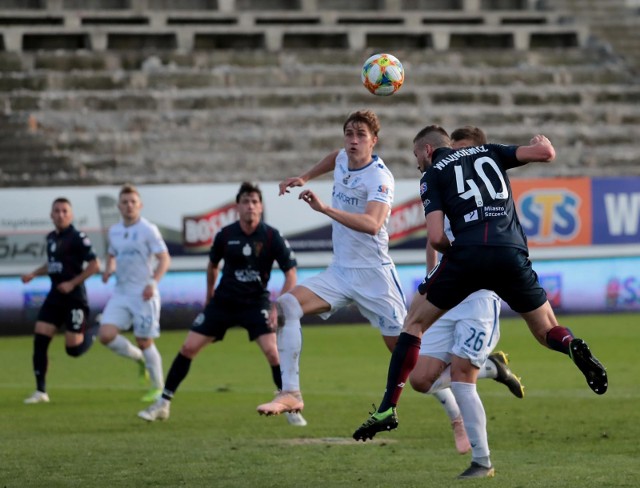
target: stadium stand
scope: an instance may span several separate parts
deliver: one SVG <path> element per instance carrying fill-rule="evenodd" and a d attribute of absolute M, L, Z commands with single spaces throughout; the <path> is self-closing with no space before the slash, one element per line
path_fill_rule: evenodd
<path fill-rule="evenodd" d="M 340 123 L 349 111 L 367 106 L 379 112 L 383 125 L 379 149 L 399 178 L 416 176 L 410 142 L 416 130 L 427 123 L 439 123 L 450 129 L 467 123 L 482 126 L 493 141 L 523 143 L 538 130 L 549 135 L 558 148 L 560 164 L 526 169 L 530 175 L 575 175 L 640 174 L 636 145 L 640 137 L 640 91 L 638 80 L 639 10 L 632 0 L 562 0 L 554 3 L 535 0 L 201 0 L 0 0 L 0 128 L 0 186 L 224 181 L 248 179 L 274 180 L 302 169 L 340 142 Z M 408 80 L 394 97 L 373 97 L 359 82 L 360 65 L 371 53 L 389 50 L 404 62 Z"/>

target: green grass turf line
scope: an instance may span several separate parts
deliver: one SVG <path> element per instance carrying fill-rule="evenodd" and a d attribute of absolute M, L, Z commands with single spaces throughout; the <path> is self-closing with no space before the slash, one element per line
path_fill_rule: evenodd
<path fill-rule="evenodd" d="M 51 345 L 48 384 L 51 404 L 23 405 L 21 401 L 35 389 L 31 369 L 32 337 L 3 337 L 0 341 L 0 487 L 194 487 L 434 487 L 455 485 L 505 487 L 636 487 L 640 478 L 640 396 L 639 315 L 560 316 L 560 322 L 588 342 L 596 356 L 606 365 L 610 380 L 609 391 L 601 397 L 592 393 L 568 357 L 539 347 L 521 320 L 503 319 L 500 348 L 509 353 L 513 371 L 522 377 L 527 393 L 523 400 L 515 399 L 502 384 L 483 379 L 478 388 L 487 412 L 491 456 L 497 472 L 494 480 L 456 482 L 454 477 L 467 467 L 471 458 L 456 454 L 448 420 L 436 400 L 406 389 L 399 407 L 400 426 L 395 432 L 378 434 L 374 442 L 356 443 L 349 436 L 366 417 L 372 402 L 379 402 L 384 388 L 389 356 L 376 330 L 364 325 L 305 327 L 301 372 L 308 427 L 290 427 L 282 417 L 259 417 L 255 406 L 273 397 L 270 369 L 256 345 L 247 341 L 245 331 L 233 329 L 222 342 L 209 346 L 197 357 L 173 402 L 170 420 L 148 424 L 135 416 L 143 406 L 135 365 L 97 343 L 87 356 L 76 359 L 65 356 L 63 337 L 56 337 Z M 186 331 L 165 332 L 157 342 L 167 370 L 186 335 Z"/>

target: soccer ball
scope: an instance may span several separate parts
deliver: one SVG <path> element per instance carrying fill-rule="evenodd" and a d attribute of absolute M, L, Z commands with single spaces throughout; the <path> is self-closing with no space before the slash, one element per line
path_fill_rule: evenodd
<path fill-rule="evenodd" d="M 388 96 L 394 94 L 402 85 L 404 81 L 404 70 L 400 61 L 394 56 L 390 54 L 375 54 L 366 60 L 362 67 L 361 80 L 364 86 L 372 93 L 379 96 Z"/>

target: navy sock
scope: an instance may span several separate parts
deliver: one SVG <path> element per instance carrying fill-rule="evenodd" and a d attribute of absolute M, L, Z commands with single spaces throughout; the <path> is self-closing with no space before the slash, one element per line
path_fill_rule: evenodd
<path fill-rule="evenodd" d="M 173 362 L 167 376 L 164 390 L 162 396 L 165 399 L 170 401 L 180 384 L 188 374 L 192 360 L 188 358 L 180 353 L 178 353 Z"/>
<path fill-rule="evenodd" d="M 52 338 L 45 335 L 36 333 L 34 337 L 33 364 L 33 368 L 36 381 L 36 387 L 38 391 L 46 392 L 46 376 L 48 365 L 48 360 L 47 351 Z"/>
<path fill-rule="evenodd" d="M 279 365 L 271 366 L 271 368 L 273 381 L 277 388 L 277 390 L 281 390 L 282 388 L 282 381 L 280 365 L 278 364 Z"/>

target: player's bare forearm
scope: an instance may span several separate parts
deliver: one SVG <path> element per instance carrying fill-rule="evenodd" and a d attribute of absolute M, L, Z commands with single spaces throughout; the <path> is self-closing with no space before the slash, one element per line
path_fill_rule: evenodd
<path fill-rule="evenodd" d="M 284 282 L 279 295 L 282 295 L 294 288 L 297 283 L 297 272 L 296 268 L 292 268 L 284 272 Z"/>
<path fill-rule="evenodd" d="M 209 262 L 207 269 L 207 282 L 206 289 L 205 304 L 209 303 L 210 299 L 213 297 L 215 290 L 215 284 L 216 284 L 219 272 L 218 263 L 213 263 Z"/>
<path fill-rule="evenodd" d="M 156 253 L 155 256 L 157 259 L 157 265 L 154 271 L 153 275 L 153 279 L 156 283 L 160 281 L 169 269 L 170 264 L 171 260 L 170 256 L 168 252 Z"/>
<path fill-rule="evenodd" d="M 337 150 L 330 153 L 319 161 L 307 171 L 298 177 L 291 177 L 284 180 L 279 184 L 279 196 L 289 192 L 288 188 L 296 186 L 302 186 L 310 180 L 327 173 L 335 168 L 335 160 L 340 150 Z"/>
<path fill-rule="evenodd" d="M 429 240 L 428 239 L 426 247 L 426 257 L 427 273 L 434 269 L 437 263 L 437 252 Z"/>
<path fill-rule="evenodd" d="M 353 213 L 340 210 L 330 207 L 326 207 L 324 213 L 332 219 L 353 230 L 371 235 L 376 235 L 382 227 L 389 213 L 389 206 L 381 202 L 369 202 L 363 214 Z"/>
<path fill-rule="evenodd" d="M 89 278 L 100 271 L 100 263 L 98 258 L 97 258 L 87 263 L 87 265 L 82 272 L 72 279 L 66 282 L 60 283 L 58 286 L 59 291 L 64 293 L 68 293 L 81 284 Z"/>
<path fill-rule="evenodd" d="M 48 266 L 47 264 L 43 264 L 31 272 L 23 275 L 21 276 L 21 280 L 23 283 L 27 283 L 34 279 L 35 277 L 39 276 L 43 276 L 47 274 L 48 272 Z"/>
<path fill-rule="evenodd" d="M 103 283 L 106 283 L 110 277 L 115 271 L 116 267 L 116 263 L 115 258 L 114 256 L 109 254 L 108 256 L 107 254 L 105 265 L 105 269 L 102 275 L 102 279 Z"/>

